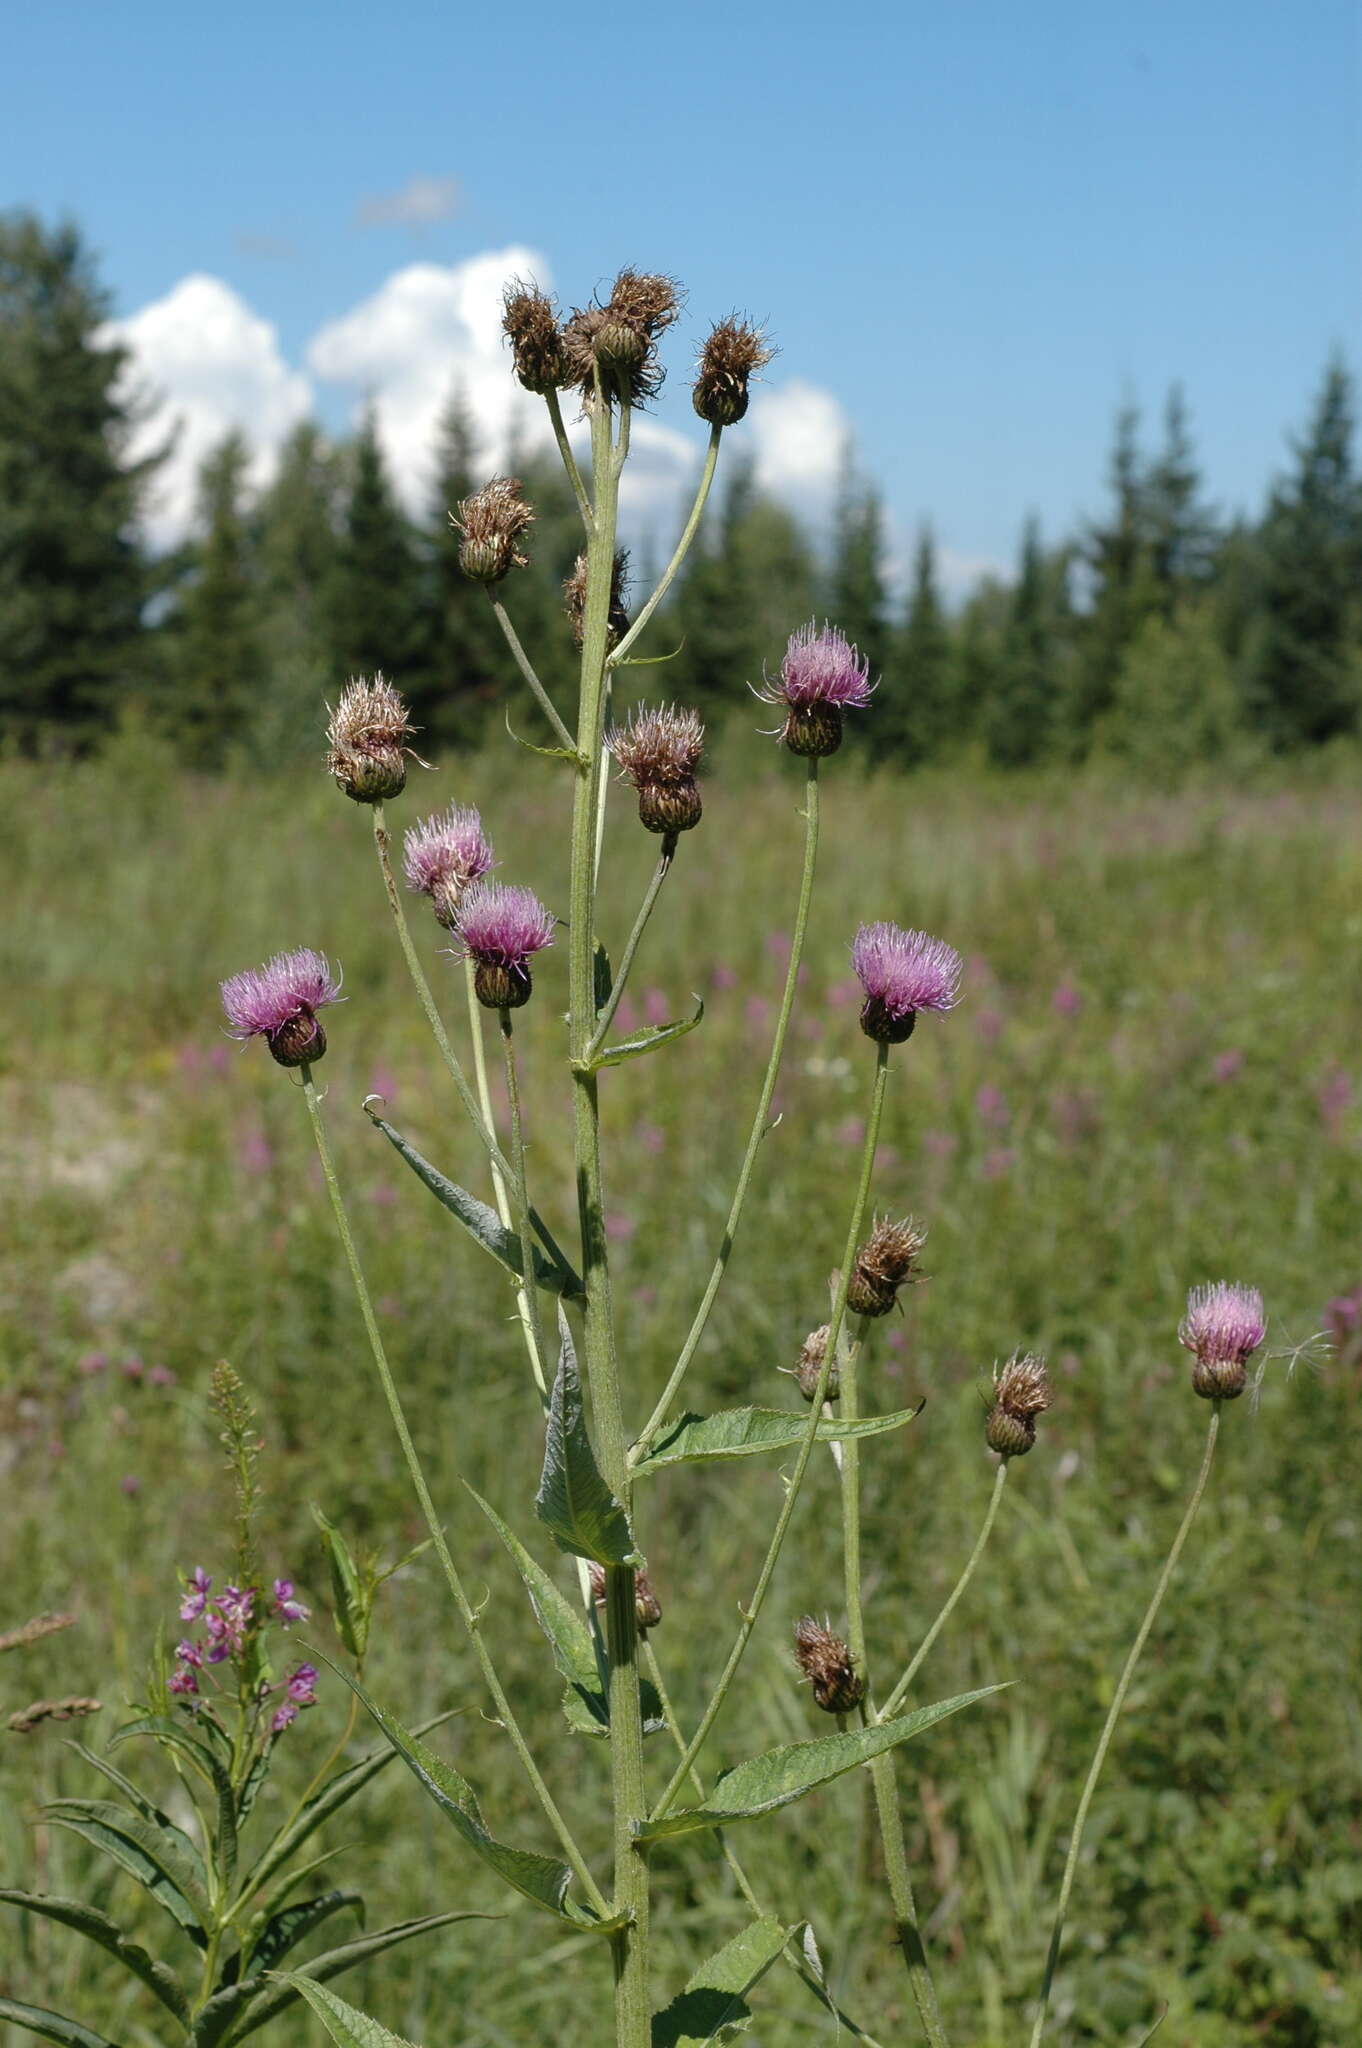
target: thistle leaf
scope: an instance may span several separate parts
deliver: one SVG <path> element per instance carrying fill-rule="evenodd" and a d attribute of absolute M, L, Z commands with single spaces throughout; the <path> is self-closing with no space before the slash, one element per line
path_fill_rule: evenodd
<path fill-rule="evenodd" d="M 303 1976 L 285 1978 L 318 2016 L 338 2048 L 414 2048 L 408 2043 L 328 1990 Z"/>
<path fill-rule="evenodd" d="M 646 1457 L 635 1468 L 636 1477 L 679 1463 L 737 1459 L 785 1449 L 803 1441 L 808 1429 L 808 1414 L 746 1406 L 705 1416 L 689 1413 L 664 1428 Z M 919 1414 L 920 1406 L 877 1416 L 850 1419 L 820 1417 L 816 1427 L 817 1442 L 833 1442 L 872 1437 L 900 1428 Z"/>
<path fill-rule="evenodd" d="M 759 1919 L 740 1932 L 692 1975 L 683 1991 L 662 2011 L 653 2016 L 651 2048 L 700 2048 L 745 2030 L 751 2016 L 745 1997 L 780 1955 L 790 1932 L 769 1919 Z"/>
<path fill-rule="evenodd" d="M 575 1352 L 565 1313 L 559 1308 L 560 1358 L 552 1392 L 541 1481 L 535 1504 L 537 1514 L 563 1550 L 603 1565 L 623 1566 L 641 1563 L 625 1511 L 608 1487 L 597 1465 L 586 1424 Z"/>
<path fill-rule="evenodd" d="M 704 1001 L 696 996 L 696 1012 L 689 1018 L 641 1029 L 630 1038 L 604 1047 L 588 1061 L 581 1063 L 581 1071 L 594 1072 L 649 1053 L 687 1034 L 698 1026 L 704 1015 Z"/>
<path fill-rule="evenodd" d="M 255 1941 L 244 1978 L 256 1977 L 274 1968 L 290 1950 L 336 1913 L 348 1909 L 354 1909 L 361 1929 L 365 1918 L 363 1896 L 357 1890 L 334 1889 L 328 1892 L 283 1908 L 269 1916 Z"/>

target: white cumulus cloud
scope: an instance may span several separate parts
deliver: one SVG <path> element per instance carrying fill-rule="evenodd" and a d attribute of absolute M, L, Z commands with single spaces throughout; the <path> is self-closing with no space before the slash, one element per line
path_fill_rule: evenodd
<path fill-rule="evenodd" d="M 167 295 L 105 330 L 131 350 L 128 383 L 160 403 L 139 429 L 132 453 L 138 457 L 162 445 L 172 423 L 178 430 L 173 452 L 157 474 L 145 517 L 152 543 L 162 546 L 182 537 L 193 517 L 197 471 L 205 456 L 233 427 L 243 431 L 251 450 L 250 481 L 256 488 L 268 482 L 275 471 L 279 446 L 292 428 L 312 410 L 313 395 L 308 379 L 283 360 L 275 328 L 256 314 L 224 281 L 202 273 L 183 278 Z"/>
<path fill-rule="evenodd" d="M 792 379 L 777 389 L 759 389 L 753 394 L 749 416 L 754 445 L 755 475 L 760 487 L 815 514 L 824 513 L 837 488 L 851 431 L 845 410 L 830 391 L 800 379 Z"/>

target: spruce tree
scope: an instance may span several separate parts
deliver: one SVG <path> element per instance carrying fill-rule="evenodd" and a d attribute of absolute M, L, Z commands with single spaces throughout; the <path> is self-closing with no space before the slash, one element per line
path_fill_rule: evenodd
<path fill-rule="evenodd" d="M 466 577 L 459 563 L 460 534 L 450 518 L 460 503 L 489 479 L 476 471 L 476 436 L 472 417 L 461 391 L 455 390 L 439 421 L 434 484 L 427 532 L 429 589 L 427 611 L 430 638 L 424 654 L 420 687 L 408 693 L 418 724 L 438 739 L 465 736 L 479 723 L 494 700 L 505 693 L 507 650 L 483 587 Z M 501 595 L 514 610 L 523 571 L 514 571 Z M 537 535 L 532 528 L 528 542 L 532 552 Z"/>
<path fill-rule="evenodd" d="M 849 452 L 843 464 L 842 483 L 834 526 L 832 561 L 828 584 L 828 616 L 869 662 L 872 676 L 881 676 L 891 656 L 888 593 L 883 567 L 885 547 L 882 503 L 875 488 L 856 479 Z"/>
<path fill-rule="evenodd" d="M 232 431 L 203 462 L 199 476 L 198 536 L 187 551 L 188 573 L 167 638 L 174 683 L 167 721 L 188 758 L 200 766 L 219 765 L 230 747 L 250 740 L 254 719 L 269 686 L 263 671 L 260 593 L 244 502 L 249 452 L 241 434 Z"/>
<path fill-rule="evenodd" d="M 272 760 L 315 747 L 327 700 L 333 700 L 344 679 L 332 669 L 329 609 L 336 566 L 340 462 L 316 423 L 304 421 L 295 429 L 282 449 L 277 474 L 258 507 L 258 557 L 262 658 L 268 696 L 256 720 L 257 744 Z"/>
<path fill-rule="evenodd" d="M 949 631 L 937 587 L 935 543 L 930 527 L 921 528 L 914 554 L 913 574 L 904 623 L 890 667 L 890 685 L 878 706 L 875 726 L 883 731 L 884 748 L 899 760 L 914 764 L 939 758 L 958 747 L 963 736 L 958 723 L 958 676 Z"/>
<path fill-rule="evenodd" d="M 817 585 L 816 566 L 806 539 L 793 515 L 758 490 L 749 461 L 732 469 L 728 488 L 716 519 L 691 554 L 674 620 L 684 651 L 674 667 L 679 692 L 711 716 L 734 710 L 741 704 L 743 687 L 778 667 L 790 634 L 814 615 Z"/>
<path fill-rule="evenodd" d="M 1215 571 L 1219 529 L 1214 513 L 1201 501 L 1201 477 L 1191 441 L 1182 387 L 1173 385 L 1166 401 L 1163 449 L 1150 468 L 1142 492 L 1146 543 L 1162 616 L 1170 618 L 1183 600 L 1194 597 L 1207 587 Z"/>
<path fill-rule="evenodd" d="M 384 675 L 406 695 L 423 690 L 425 679 L 419 668 L 429 626 L 422 610 L 422 580 L 411 527 L 394 494 L 378 440 L 376 417 L 372 406 L 366 411 L 349 454 L 350 475 L 332 584 L 330 623 L 333 674 L 340 677 Z"/>
<path fill-rule="evenodd" d="M 146 584 L 134 530 L 143 490 L 158 457 L 133 465 L 127 449 L 139 416 L 123 385 L 128 351 L 100 335 L 111 306 L 77 228 L 67 223 L 48 231 L 31 213 L 0 216 L 0 724 L 23 744 L 87 744 L 110 726 L 140 680 L 143 655 L 142 610 Z"/>
<path fill-rule="evenodd" d="M 1014 588 L 994 686 L 983 709 L 982 729 L 990 757 L 1000 765 L 1019 766 L 1042 760 L 1054 749 L 1061 717 L 1054 661 L 1054 579 L 1042 547 L 1038 522 L 1034 515 L 1027 520 L 1023 534 L 1018 582 Z"/>
<path fill-rule="evenodd" d="M 1127 647 L 1145 617 L 1158 606 L 1157 587 L 1149 545 L 1146 474 L 1138 443 L 1139 417 L 1134 406 L 1124 406 L 1118 414 L 1108 475 L 1114 504 L 1108 521 L 1090 527 L 1085 553 L 1092 591 L 1073 715 L 1079 731 L 1089 731 L 1110 704 L 1114 683 Z"/>

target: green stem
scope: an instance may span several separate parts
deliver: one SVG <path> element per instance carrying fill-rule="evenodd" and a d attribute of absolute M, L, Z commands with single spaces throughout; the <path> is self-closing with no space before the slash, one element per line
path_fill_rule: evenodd
<path fill-rule="evenodd" d="M 594 529 L 595 519 L 589 496 L 566 432 L 557 391 L 551 390 L 545 394 L 554 435 L 565 470 L 572 485 L 587 534 L 591 535 Z"/>
<path fill-rule="evenodd" d="M 1220 1422 L 1220 1402 L 1213 1405 L 1200 1469 L 1191 1495 L 1147 1609 L 1118 1681 L 1080 1798 L 1070 1842 L 1041 1987 L 1039 2006 L 1030 2038 L 1030 2048 L 1037 2048 L 1044 2034 L 1054 1976 L 1058 1963 L 1068 1905 L 1076 1875 L 1083 1834 L 1092 1799 L 1140 1658 L 1155 1621 L 1202 1500 L 1211 1470 Z"/>
<path fill-rule="evenodd" d="M 807 762 L 804 861 L 789 960 L 775 1032 L 759 1099 L 718 1253 L 703 1296 L 669 1379 L 636 1443 L 631 1460 L 636 1464 L 645 1454 L 656 1433 L 668 1416 L 700 1343 L 731 1258 L 760 1147 L 768 1131 L 767 1121 L 779 1074 L 797 988 L 815 876 L 819 829 L 818 758 L 810 757 Z"/>
<path fill-rule="evenodd" d="M 510 619 L 494 588 L 484 585 L 493 610 L 517 667 L 545 714 L 562 746 L 570 753 L 575 753 L 574 741 L 526 653 Z"/>
<path fill-rule="evenodd" d="M 717 464 L 722 428 L 716 425 L 712 427 L 696 495 L 674 552 L 654 591 L 608 658 L 610 667 L 618 665 L 641 634 L 670 587 L 695 537 L 712 484 Z"/>
<path fill-rule="evenodd" d="M 754 1592 L 746 1610 L 722 1674 L 698 1727 L 653 1813 L 657 1818 L 669 1809 L 721 1710 L 764 1604 L 817 1438 L 817 1431 L 845 1316 L 847 1296 L 867 1206 L 888 1074 L 888 1045 L 877 1046 L 877 1058 L 858 1183 L 830 1319 L 824 1359 L 796 1462 Z"/>
<path fill-rule="evenodd" d="M 668 834 L 663 841 L 660 856 L 612 982 L 610 995 L 600 1015 L 586 1053 L 588 1060 L 594 1059 L 604 1044 L 625 989 L 637 950 L 664 882 L 670 870 L 677 843 L 675 834 Z"/>
<path fill-rule="evenodd" d="M 471 957 L 465 960 L 465 977 L 476 1090 L 481 1113 L 489 1129 L 495 1131 L 495 1120 L 491 1099 L 483 1034 L 483 1010 L 476 995 L 476 967 Z M 519 1283 L 516 1290 L 517 1311 L 531 1368 L 542 1405 L 547 1406 L 549 1396 L 542 1351 L 542 1331 L 536 1315 L 532 1313 L 531 1290 Z M 493 1164 L 492 1175 L 495 1206 L 502 1226 L 508 1229 L 512 1226 L 513 1212 L 505 1181 L 498 1168 Z M 523 1166 L 519 1170 L 523 1185 Z"/>
<path fill-rule="evenodd" d="M 521 1101 L 510 1010 L 503 1007 L 500 1013 L 500 1025 L 503 1043 L 506 1081 L 510 1115 L 512 1157 L 518 1187 L 525 1192 L 528 1187 L 526 1168 Z M 524 1317 L 532 1367 L 541 1396 L 547 1401 L 547 1386 L 543 1363 L 544 1345 L 539 1313 L 538 1290 L 531 1285 L 520 1288 L 518 1296 Z M 533 1273 L 534 1238 L 526 1192 L 518 1207 L 517 1221 L 525 1273 Z"/>
<path fill-rule="evenodd" d="M 504 1726 L 534 1792 L 590 1902 L 604 1918 L 607 1912 L 605 1901 L 537 1767 L 482 1638 L 480 1617 L 471 1605 L 449 1549 L 410 1431 L 389 1363 L 343 1201 L 311 1068 L 305 1064 L 299 1069 L 318 1154 L 338 1232 L 383 1392 L 427 1529 L 500 1721 Z"/>
<path fill-rule="evenodd" d="M 585 1300 L 583 1352 L 603 1475 L 627 1512 L 631 1490 L 614 1329 L 604 1216 L 597 1080 L 583 1065 L 595 1026 L 594 924 L 597 820 L 605 771 L 603 742 L 608 625 L 617 517 L 618 470 L 612 454 L 610 412 L 598 390 L 592 413 L 593 476 L 597 493 L 595 524 L 589 538 L 571 855 L 569 951 L 569 1052 L 573 1082 L 575 1155 Z M 614 1853 L 614 1910 L 629 1917 L 613 1941 L 617 2048 L 649 2048 L 651 2025 L 648 1983 L 649 1885 L 646 1858 L 635 1832 L 646 1808 L 633 1568 L 606 1568 L 606 1624 Z"/>
<path fill-rule="evenodd" d="M 990 1538 L 1006 1482 L 1011 1460 L 1002 1458 L 999 1463 L 985 1516 L 973 1549 L 954 1587 L 879 1714 L 880 1721 L 890 1719 L 899 1711 L 918 1671 L 968 1586 Z"/>

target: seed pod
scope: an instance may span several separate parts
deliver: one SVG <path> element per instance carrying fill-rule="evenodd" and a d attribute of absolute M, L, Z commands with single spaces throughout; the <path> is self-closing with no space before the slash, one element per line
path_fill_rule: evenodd
<path fill-rule="evenodd" d="M 751 376 L 770 362 L 773 352 L 760 331 L 733 315 L 714 326 L 700 355 L 692 396 L 694 411 L 712 426 L 727 427 L 743 419 L 749 404 L 748 383 Z"/>
<path fill-rule="evenodd" d="M 459 552 L 460 566 L 471 579 L 491 586 L 501 581 L 513 566 L 528 567 L 528 559 L 516 545 L 535 518 L 532 508 L 520 495 L 520 482 L 512 478 L 496 478 L 461 503 L 449 519 L 463 537 Z"/>
<path fill-rule="evenodd" d="M 899 1287 L 918 1278 L 916 1268 L 925 1240 L 925 1233 L 917 1229 L 910 1218 L 896 1224 L 887 1219 L 876 1221 L 870 1238 L 859 1248 L 848 1291 L 847 1306 L 855 1314 L 878 1317 L 886 1314 L 896 1305 Z"/>
<path fill-rule="evenodd" d="M 534 285 L 516 279 L 508 288 L 503 303 L 503 329 L 511 344 L 516 376 L 525 389 L 542 396 L 571 382 L 571 375 L 564 351 L 562 335 L 552 301 Z"/>
<path fill-rule="evenodd" d="M 826 1713 L 845 1715 L 853 1711 L 862 1701 L 865 1691 L 864 1679 L 856 1672 L 848 1644 L 811 1616 L 804 1616 L 797 1622 L 794 1633 L 796 1662 L 812 1687 L 815 1704 Z"/>
<path fill-rule="evenodd" d="M 985 1433 L 989 1448 L 1005 1458 L 1023 1455 L 1033 1447 L 1036 1439 L 1035 1417 L 1051 1407 L 1052 1393 L 1044 1359 L 1036 1354 L 1014 1353 L 1004 1366 L 994 1371 L 994 1400 L 987 1419 Z"/>
<path fill-rule="evenodd" d="M 341 790 L 357 802 L 376 803 L 400 794 L 406 782 L 406 758 L 412 751 L 406 744 L 414 732 L 404 702 L 393 686 L 379 672 L 370 680 L 355 678 L 345 685 L 336 709 L 330 713 L 327 729 L 328 751 L 325 764 Z"/>

